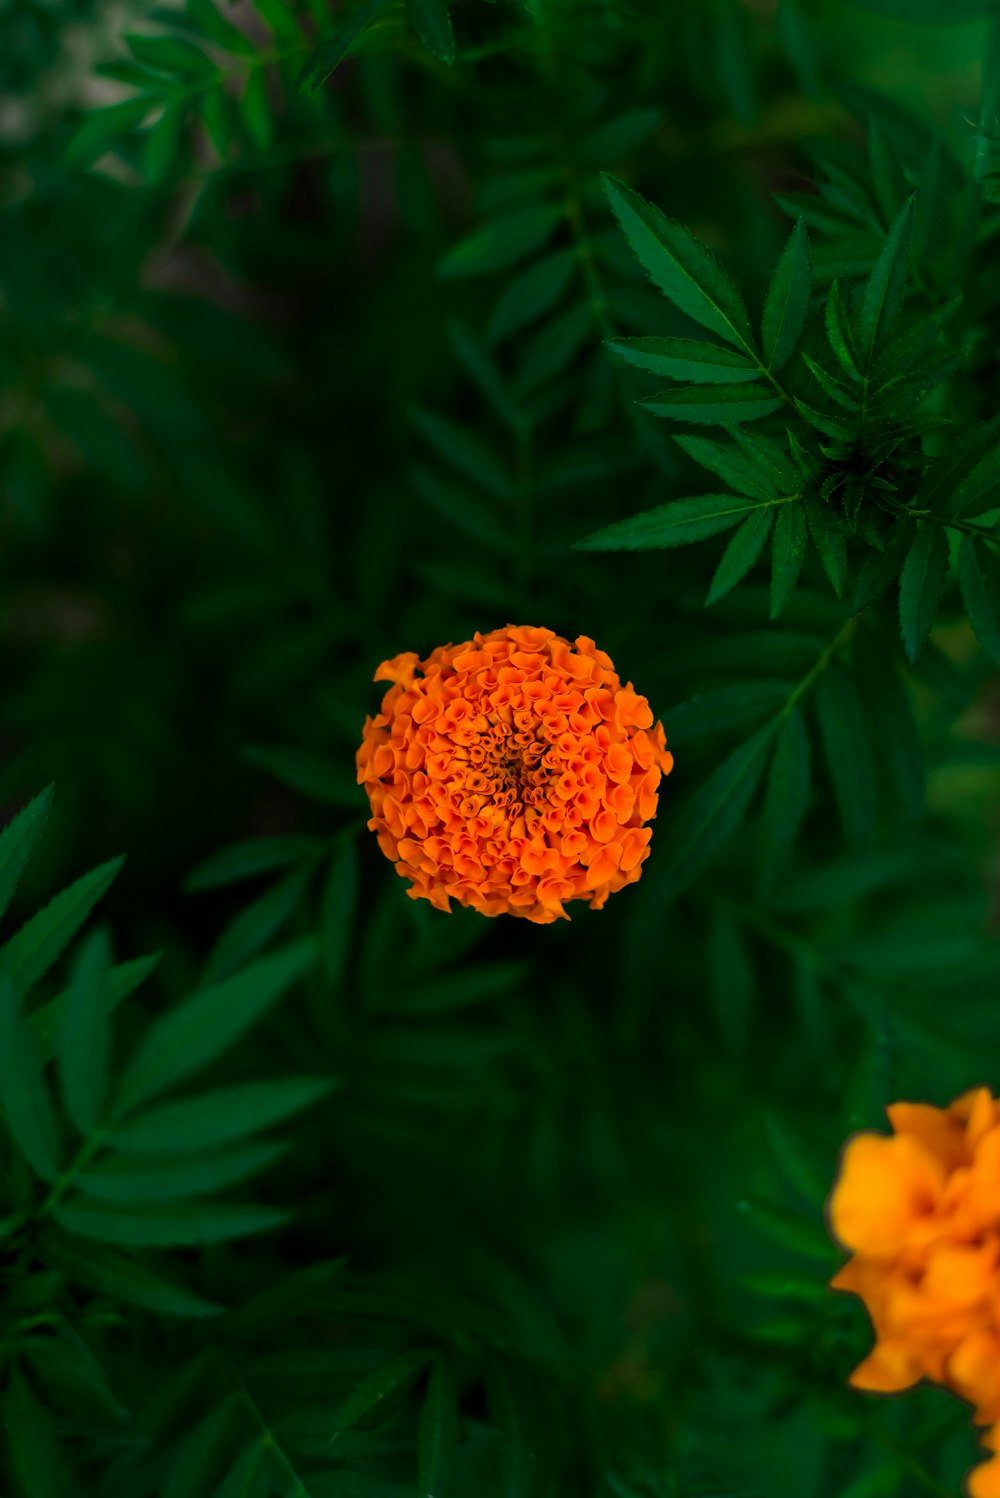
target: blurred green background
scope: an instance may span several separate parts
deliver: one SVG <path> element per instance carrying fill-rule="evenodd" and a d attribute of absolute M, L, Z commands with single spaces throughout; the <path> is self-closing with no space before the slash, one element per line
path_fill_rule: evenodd
<path fill-rule="evenodd" d="M 251 1045 L 247 1058 L 327 1065 L 343 1079 L 320 1138 L 303 1137 L 285 1190 L 305 1207 L 300 1236 L 272 1251 L 306 1263 L 321 1247 L 410 1284 L 495 1286 L 521 1352 L 574 1363 L 569 1405 L 552 1406 L 549 1498 L 687 1493 L 838 1498 L 954 1493 L 973 1450 L 963 1414 L 941 1394 L 873 1406 L 840 1391 L 868 1336 L 861 1309 L 809 1295 L 835 1264 L 819 1220 L 851 1089 L 871 1087 L 889 1045 L 867 996 L 903 995 L 893 1046 L 895 1095 L 948 1096 L 984 1079 L 979 1058 L 995 1031 L 996 954 L 986 932 L 995 872 L 997 691 L 953 608 L 916 690 L 933 764 L 929 818 L 883 814 L 874 851 L 845 852 L 826 783 L 808 817 L 805 854 L 769 909 L 756 905 L 742 843 L 678 900 L 666 899 L 656 858 L 671 836 L 672 809 L 720 759 L 719 737 L 673 734 L 671 709 L 749 672 L 797 680 L 843 609 L 816 578 L 769 635 L 764 587 L 749 585 L 714 612 L 701 609 L 716 553 L 593 556 L 569 548 L 596 525 L 684 493 L 697 475 L 602 348 L 610 334 L 676 332 L 673 314 L 632 261 L 599 192 L 600 170 L 622 175 L 713 247 L 758 309 L 789 224 L 771 194 L 813 190 L 817 141 L 849 158 L 865 149 L 865 119 L 932 121 L 964 169 L 971 151 L 990 19 L 980 2 L 563 0 L 528 8 L 463 0 L 452 8 L 460 59 L 450 68 L 422 48 L 401 6 L 390 6 L 323 87 L 300 93 L 295 78 L 338 12 L 323 1 L 229 6 L 0 0 L 0 821 L 54 779 L 58 810 L 21 898 L 27 911 L 85 868 L 122 851 L 129 864 L 105 904 L 122 956 L 162 947 L 153 1006 L 219 956 L 250 956 L 280 935 L 321 924 L 349 889 L 342 849 L 357 847 L 361 883 L 338 989 Z M 511 621 L 593 636 L 661 716 L 677 756 L 641 884 L 555 930 L 416 909 L 366 831 L 352 763 L 379 662 Z M 753 1196 L 801 1208 L 813 1257 L 802 1263 L 737 1204 Z M 256 878 L 225 884 L 205 864 L 222 846 L 258 837 L 290 839 Z M 91 114 L 146 87 L 162 104 L 87 142 Z M 143 51 L 125 37 L 208 39 L 209 68 Z M 560 205 L 544 277 L 524 283 L 546 236 L 516 218 L 546 202 Z M 489 1445 L 465 1455 L 459 1498 L 494 1492 Z M 800 1286 L 778 1307 L 746 1287 L 750 1273 L 786 1274 Z M 788 1138 L 802 1144 L 808 1207 L 787 1182 Z M 237 29 L 232 52 L 207 30 L 206 6 Z M 998 394 L 994 362 L 975 415 L 992 415 Z M 995 303 L 984 297 L 984 339 L 996 337 Z"/>

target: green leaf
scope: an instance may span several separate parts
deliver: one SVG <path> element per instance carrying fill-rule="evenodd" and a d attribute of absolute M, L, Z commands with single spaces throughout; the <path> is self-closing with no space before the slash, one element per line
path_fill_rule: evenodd
<path fill-rule="evenodd" d="M 184 881 L 183 888 L 190 893 L 221 887 L 259 876 L 319 854 L 325 847 L 321 839 L 311 837 L 287 835 L 258 837 L 235 843 L 223 848 L 196 866 Z"/>
<path fill-rule="evenodd" d="M 198 992 L 149 1026 L 121 1082 L 119 1110 L 130 1109 L 206 1066 L 224 1052 L 252 1027 L 315 962 L 317 950 L 315 941 L 306 938 L 256 962 L 242 972 Z"/>
<path fill-rule="evenodd" d="M 770 617 L 772 621 L 779 616 L 795 588 L 805 557 L 807 546 L 807 527 L 801 503 L 791 502 L 784 505 L 778 510 L 772 544 L 772 564 L 770 606 Z"/>
<path fill-rule="evenodd" d="M 857 584 L 851 606 L 852 615 L 857 615 L 881 597 L 890 585 L 898 578 L 915 533 L 915 524 L 899 519 L 896 523 L 890 540 L 883 552 L 873 551 L 867 556 L 859 571 Z"/>
<path fill-rule="evenodd" d="M 96 868 L 59 894 L 11 938 L 0 952 L 0 972 L 8 978 L 19 992 L 26 994 L 56 961 L 87 919 L 93 907 L 108 889 L 123 865 L 124 859 L 118 858 Z"/>
<path fill-rule="evenodd" d="M 564 211 L 561 205 L 539 205 L 502 215 L 458 243 L 441 260 L 437 272 L 442 279 L 476 276 L 506 270 L 544 247 L 563 218 Z"/>
<path fill-rule="evenodd" d="M 545 256 L 521 272 L 506 286 L 495 307 L 488 325 L 486 342 L 491 346 L 500 343 L 541 317 L 555 306 L 568 288 L 579 262 L 573 250 L 559 250 Z"/>
<path fill-rule="evenodd" d="M 411 20 L 423 43 L 431 53 L 446 64 L 451 65 L 455 58 L 455 42 L 449 13 L 447 0 L 408 0 Z"/>
<path fill-rule="evenodd" d="M 357 786 L 353 772 L 319 754 L 292 746 L 254 746 L 243 749 L 243 756 L 248 762 L 269 773 L 288 787 L 309 798 L 336 806 L 358 809 L 362 793 Z"/>
<path fill-rule="evenodd" d="M 973 427 L 948 445 L 946 452 L 931 464 L 917 489 L 913 502 L 913 509 L 947 515 L 954 513 L 952 508 L 961 491 L 963 482 L 995 445 L 1000 434 L 1000 414 L 980 425 Z"/>
<path fill-rule="evenodd" d="M 831 664 L 821 679 L 816 691 L 816 709 L 826 757 L 845 834 L 853 847 L 860 849 L 868 846 L 873 832 L 876 806 L 874 764 L 861 701 L 854 683 L 842 668 Z"/>
<path fill-rule="evenodd" d="M 645 201 L 633 190 L 605 172 L 602 178 L 606 195 L 636 257 L 663 294 L 692 319 L 756 359 L 753 338 L 746 310 L 738 290 L 708 250 L 686 229 L 668 220 L 660 210 Z"/>
<path fill-rule="evenodd" d="M 242 101 L 242 116 L 252 141 L 263 150 L 271 144 L 274 133 L 274 122 L 268 92 L 265 71 L 261 66 L 248 71 Z"/>
<path fill-rule="evenodd" d="M 915 198 L 912 194 L 893 222 L 867 283 L 861 307 L 859 326 L 859 342 L 861 357 L 866 368 L 871 369 L 875 357 L 885 345 L 891 335 L 901 313 L 906 291 L 913 224 Z"/>
<path fill-rule="evenodd" d="M 1000 444 L 991 450 L 958 486 L 949 507 L 949 513 L 956 516 L 970 514 L 973 518 L 995 508 L 1000 502 Z"/>
<path fill-rule="evenodd" d="M 313 92 L 322 85 L 338 66 L 354 43 L 390 6 L 392 0 L 367 0 L 344 17 L 338 12 L 335 28 L 331 35 L 325 39 L 303 68 L 298 81 L 298 89 Z"/>
<path fill-rule="evenodd" d="M 775 1160 L 787 1180 L 813 1209 L 821 1209 L 829 1190 L 831 1170 L 820 1167 L 795 1132 L 773 1113 L 767 1113 L 766 1124 L 769 1144 Z"/>
<path fill-rule="evenodd" d="M 776 487 L 769 474 L 755 457 L 742 452 L 732 444 L 724 445 L 713 439 L 688 435 L 674 436 L 674 442 L 693 460 L 715 474 L 740 494 L 767 500 L 776 498 L 781 491 L 780 486 Z"/>
<path fill-rule="evenodd" d="M 871 376 L 873 386 L 877 389 L 898 380 L 905 380 L 921 357 L 934 346 L 943 330 L 954 317 L 963 300 L 959 295 L 942 307 L 913 321 L 888 346 L 875 363 Z"/>
<path fill-rule="evenodd" d="M 858 413 L 861 409 L 861 403 L 853 397 L 831 376 L 807 354 L 803 354 L 803 361 L 824 393 L 838 405 L 852 413 Z"/>
<path fill-rule="evenodd" d="M 759 830 L 757 861 L 759 889 L 765 894 L 783 870 L 794 846 L 809 803 L 811 783 L 811 753 L 808 735 L 802 715 L 797 708 L 793 708 L 782 725 L 771 762 Z"/>
<path fill-rule="evenodd" d="M 132 993 L 141 986 L 159 964 L 161 954 L 157 953 L 117 965 L 111 969 L 105 994 L 106 1009 L 109 1016 Z M 28 1017 L 28 1025 L 33 1035 L 41 1062 L 45 1065 L 56 1054 L 58 1037 L 62 1029 L 64 1009 L 68 998 L 68 989 L 48 1003 L 33 1010 Z"/>
<path fill-rule="evenodd" d="M 145 66 L 168 76 L 200 81 L 215 77 L 217 73 L 215 66 L 204 51 L 180 36 L 127 33 L 122 38 L 138 62 Z"/>
<path fill-rule="evenodd" d="M 707 988 L 710 1005 L 728 1049 L 736 1055 L 745 1054 L 753 1011 L 757 996 L 753 964 L 742 927 L 726 907 L 719 904 L 713 910 L 709 932 L 707 962 Z"/>
<path fill-rule="evenodd" d="M 311 873 L 310 868 L 299 868 L 288 875 L 242 909 L 222 933 L 211 953 L 202 976 L 202 984 L 216 982 L 242 967 L 283 928 L 301 907 Z"/>
<path fill-rule="evenodd" d="M 50 812 L 55 788 L 51 784 L 16 815 L 0 834 L 0 917 L 6 911 L 45 826 Z"/>
<path fill-rule="evenodd" d="M 730 541 L 713 577 L 706 600 L 706 605 L 711 605 L 731 591 L 742 579 L 758 559 L 771 530 L 773 513 L 771 509 L 762 507 L 742 524 Z"/>
<path fill-rule="evenodd" d="M 641 108 L 632 110 L 609 120 L 582 138 L 576 146 L 577 158 L 599 167 L 632 151 L 642 144 L 663 120 L 663 112 L 658 109 Z"/>
<path fill-rule="evenodd" d="M 82 1135 L 86 1136 L 97 1123 L 106 1098 L 111 1040 L 109 1018 L 109 1000 L 111 957 L 109 939 L 104 931 L 96 931 L 88 938 L 79 955 L 62 1009 L 59 1042 L 59 1066 L 62 1098 L 67 1115 Z"/>
<path fill-rule="evenodd" d="M 372 1425 L 394 1408 L 396 1400 L 410 1388 L 434 1357 L 433 1348 L 419 1348 L 403 1354 L 378 1369 L 356 1387 L 340 1408 L 332 1425 L 331 1443 L 348 1431 L 362 1425 Z"/>
<path fill-rule="evenodd" d="M 511 500 L 515 493 L 513 485 L 499 457 L 468 430 L 431 411 L 416 406 L 412 412 L 412 419 L 421 434 L 449 466 L 499 499 Z"/>
<path fill-rule="evenodd" d="M 843 370 L 855 382 L 861 382 L 861 361 L 850 326 L 847 314 L 840 297 L 839 282 L 833 281 L 825 306 L 825 324 L 828 341 Z"/>
<path fill-rule="evenodd" d="M 475 380 L 495 414 L 513 433 L 518 434 L 526 427 L 526 417 L 513 396 L 506 379 L 480 339 L 456 318 L 449 318 L 445 324 L 448 341 L 458 362 Z"/>
<path fill-rule="evenodd" d="M 738 1202 L 738 1208 L 752 1223 L 757 1230 L 780 1246 L 832 1265 L 838 1253 L 820 1222 L 800 1214 L 757 1199 L 747 1199 Z"/>
<path fill-rule="evenodd" d="M 85 115 L 70 141 L 65 154 L 66 166 L 76 168 L 88 165 L 107 151 L 119 140 L 133 132 L 156 105 L 157 99 L 145 95 L 126 99 L 114 104 L 95 109 Z"/>
<path fill-rule="evenodd" d="M 777 726 L 771 722 L 736 749 L 693 794 L 678 817 L 672 829 L 666 876 L 667 885 L 673 893 L 684 887 L 711 861 L 740 825 L 764 770 L 767 751 Z"/>
<path fill-rule="evenodd" d="M 182 1286 L 163 1279 L 144 1265 L 105 1249 L 83 1243 L 68 1244 L 55 1238 L 46 1238 L 40 1248 L 42 1260 L 70 1281 L 129 1305 L 136 1305 L 167 1316 L 202 1317 L 219 1314 L 221 1307 Z"/>
<path fill-rule="evenodd" d="M 659 416 L 696 423 L 725 425 L 759 419 L 777 410 L 782 403 L 781 398 L 763 385 L 738 383 L 707 386 L 691 385 L 661 392 L 640 403 L 643 408 Z"/>
<path fill-rule="evenodd" d="M 522 359 L 516 387 L 518 396 L 523 398 L 563 374 L 579 351 L 590 341 L 593 330 L 593 312 L 588 302 L 581 301 L 541 327 L 528 342 Z"/>
<path fill-rule="evenodd" d="M 754 380 L 759 374 L 759 366 L 738 351 L 719 345 L 689 339 L 660 337 L 635 337 L 607 341 L 607 347 L 634 367 L 656 375 L 699 383 L 714 383 Z"/>
<path fill-rule="evenodd" d="M 893 1040 L 887 1007 L 880 995 L 865 995 L 869 1002 L 867 1039 L 844 1097 L 844 1133 L 850 1133 L 859 1129 L 884 1127 L 886 1109 L 895 1094 L 893 1082 Z"/>
<path fill-rule="evenodd" d="M 446 1498 L 451 1489 L 451 1482 L 458 1431 L 457 1401 L 454 1378 L 447 1363 L 439 1357 L 432 1368 L 420 1421 L 418 1440 L 418 1498 Z"/>
<path fill-rule="evenodd" d="M 409 469 L 409 478 L 414 488 L 423 500 L 450 524 L 477 541 L 502 553 L 510 552 L 513 542 L 513 528 L 509 521 L 505 529 L 493 515 L 492 503 L 473 491 L 461 488 L 444 479 L 438 474 L 420 467 Z"/>
<path fill-rule="evenodd" d="M 499 996 L 515 994 L 520 991 L 530 975 L 529 967 L 521 961 L 495 961 L 489 964 L 466 964 L 460 971 L 438 975 L 424 983 L 413 986 L 397 979 L 390 990 L 380 997 L 376 1007 L 401 1014 L 432 1014 L 480 1003 Z"/>
<path fill-rule="evenodd" d="M 22 1013 L 20 1000 L 9 978 L 4 976 L 0 978 L 0 1099 L 11 1134 L 36 1174 L 49 1183 L 58 1177 L 61 1143 L 57 1119 L 33 1040 Z"/>
<path fill-rule="evenodd" d="M 935 522 L 924 522 L 918 527 L 917 534 L 906 557 L 900 578 L 899 609 L 901 632 L 908 658 L 912 663 L 916 660 L 927 640 L 947 574 L 949 559 L 948 545 L 943 528 Z"/>
<path fill-rule="evenodd" d="M 50 1412 L 38 1401 L 16 1363 L 12 1370 L 3 1403 L 3 1423 L 12 1476 L 16 1479 L 25 1498 L 70 1498 L 76 1487 L 64 1456 L 55 1421 Z"/>
<path fill-rule="evenodd" d="M 186 97 L 167 104 L 160 115 L 143 133 L 143 168 L 149 185 L 158 186 L 166 181 L 177 160 L 183 128 L 187 118 L 189 106 Z"/>
<path fill-rule="evenodd" d="M 699 694 L 666 710 L 662 718 L 668 726 L 670 743 L 674 749 L 715 733 L 723 733 L 749 726 L 782 707 L 792 689 L 787 680 L 752 678 L 705 694 Z"/>
<path fill-rule="evenodd" d="M 843 528 L 838 518 L 828 505 L 812 494 L 807 494 L 803 502 L 810 535 L 826 574 L 838 598 L 842 595 L 847 573 L 846 543 Z"/>
<path fill-rule="evenodd" d="M 900 803 L 913 818 L 919 816 L 924 809 L 926 782 L 924 755 L 919 732 L 909 697 L 897 671 L 887 656 L 876 647 L 862 655 L 859 682 L 872 728 L 877 758 Z"/>
<path fill-rule="evenodd" d="M 574 550 L 638 550 L 675 547 L 706 539 L 727 529 L 757 512 L 769 509 L 782 501 L 753 499 L 721 493 L 674 501 L 613 524 L 574 543 Z"/>
<path fill-rule="evenodd" d="M 355 925 L 358 898 L 359 878 L 357 850 L 353 842 L 345 842 L 331 862 L 322 900 L 320 923 L 320 946 L 323 969 L 328 982 L 334 983 L 339 980 L 347 958 Z"/>
<path fill-rule="evenodd" d="M 75 1187 L 83 1195 L 106 1203 L 126 1205 L 176 1200 L 208 1195 L 262 1172 L 282 1155 L 288 1146 L 283 1142 L 265 1141 L 214 1153 L 205 1148 L 192 1158 L 176 1160 L 149 1159 L 117 1160 L 87 1170 L 76 1177 Z"/>
<path fill-rule="evenodd" d="M 1000 570 L 995 557 L 987 544 L 968 534 L 962 537 L 958 557 L 960 582 L 963 600 L 973 629 L 980 643 L 996 664 L 1000 665 Z"/>
<path fill-rule="evenodd" d="M 201 1148 L 208 1150 L 257 1133 L 309 1107 L 330 1093 L 337 1083 L 331 1077 L 289 1076 L 213 1090 L 196 1097 L 162 1105 L 117 1128 L 110 1136 L 109 1145 L 119 1152 L 145 1154 L 182 1154 Z"/>
<path fill-rule="evenodd" d="M 290 1220 L 291 1213 L 256 1204 L 194 1203 L 152 1207 L 132 1212 L 96 1206 L 74 1200 L 64 1202 L 53 1211 L 53 1218 L 64 1230 L 75 1235 L 115 1245 L 142 1246 L 186 1246 L 232 1240 L 275 1229 Z"/>
<path fill-rule="evenodd" d="M 246 1417 L 238 1395 L 230 1393 L 208 1415 L 186 1430 L 171 1453 L 172 1459 L 158 1492 L 158 1498 L 216 1498 L 219 1482 L 231 1467 L 234 1450 L 245 1435 Z M 287 1493 L 300 1497 L 296 1486 L 283 1489 Z"/>
<path fill-rule="evenodd" d="M 779 370 L 792 355 L 804 328 L 808 314 L 812 283 L 812 269 L 808 238 L 804 220 L 800 216 L 782 253 L 769 287 L 763 313 L 762 327 L 764 362 L 772 372 Z"/>

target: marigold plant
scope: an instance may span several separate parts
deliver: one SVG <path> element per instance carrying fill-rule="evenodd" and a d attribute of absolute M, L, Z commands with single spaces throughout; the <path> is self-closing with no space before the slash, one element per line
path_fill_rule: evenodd
<path fill-rule="evenodd" d="M 648 853 L 661 776 L 673 767 L 661 723 L 654 724 L 648 701 L 620 681 L 610 658 L 584 635 L 572 644 L 545 627 L 507 626 L 459 644 L 439 647 L 424 661 L 409 651 L 381 664 L 374 679 L 392 682 L 377 716 L 366 720 L 356 773 L 368 793 L 380 846 L 410 885 L 409 894 L 448 911 L 451 899 L 491 916 L 507 912 L 543 924 L 565 916 L 564 903 L 584 898 L 600 909 L 611 893 L 636 880 Z"/>
<path fill-rule="evenodd" d="M 871 1316 L 877 1344 L 851 1376 L 851 1383 L 862 1389 L 893 1393 L 926 1378 L 945 1385 L 975 1405 L 975 1422 L 992 1427 L 984 1442 L 994 1453 L 1000 1445 L 1000 1105 L 985 1087 L 965 1093 L 944 1110 L 921 1103 L 898 1102 L 887 1109 L 894 1133 L 891 1138 L 863 1132 L 848 1143 L 829 1206 L 833 1233 L 854 1255 L 832 1280 L 833 1287 L 859 1295 Z M 1000 1453 L 973 1471 L 967 1484 L 971 1498 L 996 1498 L 1000 1493 Z"/>

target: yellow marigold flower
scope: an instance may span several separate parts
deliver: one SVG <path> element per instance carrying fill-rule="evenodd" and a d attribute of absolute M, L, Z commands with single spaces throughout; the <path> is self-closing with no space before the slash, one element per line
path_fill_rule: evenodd
<path fill-rule="evenodd" d="M 904 1102 L 888 1107 L 892 1137 L 861 1132 L 847 1144 L 829 1204 L 830 1225 L 837 1239 L 854 1255 L 832 1280 L 833 1287 L 858 1295 L 868 1308 L 876 1338 L 875 1348 L 850 1377 L 858 1388 L 887 1392 L 905 1389 L 924 1377 L 945 1385 L 975 1405 L 975 1422 L 992 1427 L 983 1440 L 989 1450 L 1000 1453 L 1000 1105 L 984 1087 L 959 1096 L 947 1109 Z M 1000 1457 L 999 1453 L 973 1471 L 968 1480 L 969 1498 L 1000 1498 Z"/>
<path fill-rule="evenodd" d="M 424 662 L 408 651 L 380 665 L 374 680 L 392 682 L 377 716 L 367 719 L 357 757 L 357 779 L 367 790 L 380 846 L 411 886 L 407 893 L 448 911 L 451 899 L 491 916 L 507 912 L 543 924 L 565 916 L 564 903 L 581 898 L 601 909 L 609 894 L 636 880 L 648 852 L 660 778 L 673 767 L 661 726 L 631 684 L 622 685 L 609 657 L 583 635 L 572 644 L 545 628 L 507 626 L 458 645 L 439 646 Z"/>

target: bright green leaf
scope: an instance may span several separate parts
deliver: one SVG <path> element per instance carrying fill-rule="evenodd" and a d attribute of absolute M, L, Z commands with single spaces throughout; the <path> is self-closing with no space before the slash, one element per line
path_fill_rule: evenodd
<path fill-rule="evenodd" d="M 808 313 L 812 282 L 812 269 L 808 237 L 804 221 L 800 216 L 782 253 L 770 284 L 763 312 L 762 329 L 764 360 L 770 370 L 777 371 L 789 360 L 803 331 Z"/>

